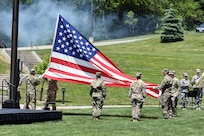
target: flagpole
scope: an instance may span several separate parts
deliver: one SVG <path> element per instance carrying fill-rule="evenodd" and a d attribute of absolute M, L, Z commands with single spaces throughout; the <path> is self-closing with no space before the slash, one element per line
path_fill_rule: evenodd
<path fill-rule="evenodd" d="M 93 0 L 91 0 L 91 5 L 90 18 L 90 35 L 89 40 L 92 44 L 94 41 L 94 39 L 92 34 L 93 32 Z"/>
<path fill-rule="evenodd" d="M 17 91 L 19 80 L 19 59 L 18 61 L 17 56 L 18 38 L 18 23 L 19 5 L 19 0 L 13 0 L 13 12 L 12 29 L 12 40 L 11 57 L 10 74 L 10 93 L 9 95 L 10 99 L 4 102 L 2 106 L 2 108 L 20 108 L 19 106 L 19 102 L 17 100 Z"/>
<path fill-rule="evenodd" d="M 58 13 L 58 15 L 57 15 L 57 21 L 56 20 L 55 31 L 54 31 L 53 41 L 52 41 L 52 45 L 53 47 L 52 48 L 54 47 L 54 44 L 55 44 L 56 34 L 57 33 L 58 23 L 60 18 L 60 14 Z M 52 54 L 53 50 L 51 49 L 51 53 L 50 54 Z M 48 67 L 49 67 L 50 63 L 48 64 Z M 49 60 L 51 59 L 51 55 L 50 55 L 50 59 Z M 46 73 L 46 71 L 44 73 Z M 50 62 L 50 61 L 49 61 Z"/>

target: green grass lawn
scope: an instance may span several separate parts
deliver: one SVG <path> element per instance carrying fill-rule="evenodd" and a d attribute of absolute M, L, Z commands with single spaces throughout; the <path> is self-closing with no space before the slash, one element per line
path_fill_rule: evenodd
<path fill-rule="evenodd" d="M 203 125 L 204 113 L 203 111 L 189 110 L 178 110 L 178 117 L 172 119 L 166 120 L 163 119 L 161 109 L 158 105 L 159 100 L 149 97 L 147 97 L 144 105 L 156 105 L 156 107 L 144 107 L 142 111 L 142 117 L 140 122 L 134 124 L 131 120 L 131 108 L 104 108 L 102 112 L 102 120 L 95 122 L 91 116 L 91 109 L 71 110 L 63 110 L 63 120 L 55 122 L 47 122 L 18 125 L 2 125 L 0 128 L 0 135 L 21 136 L 34 136 L 38 135 L 53 136 L 96 136 L 94 135 L 103 136 L 125 136 L 123 135 L 132 136 L 173 136 L 177 135 L 181 136 L 186 135 L 199 136 L 203 135 Z M 160 39 L 159 35 L 151 35 L 151 38 L 143 41 L 96 47 L 108 57 L 125 73 L 134 77 L 135 72 L 143 72 L 143 80 L 146 81 L 159 84 L 163 78 L 161 71 L 165 68 L 168 68 L 177 72 L 177 77 L 181 80 L 183 72 L 187 72 L 190 79 L 195 73 L 195 69 L 200 68 L 202 72 L 204 69 L 204 58 L 203 60 L 204 52 L 204 33 L 187 32 L 184 37 L 184 41 L 172 43 L 160 43 Z M 61 105 L 62 101 L 62 93 L 61 88 L 66 87 L 65 98 L 65 105 L 71 106 L 72 105 L 91 105 L 91 99 L 89 95 L 89 85 L 74 84 L 59 82 L 59 89 L 57 93 L 57 105 Z M 131 105 L 128 96 L 128 88 L 121 88 L 107 87 L 107 97 L 105 101 L 105 105 Z M 0 73 L 5 73 L 4 62 L 2 61 L 2 65 L 0 65 Z M 42 51 L 37 51 L 42 57 L 44 53 L 49 53 L 51 50 L 40 50 Z M 21 103 L 24 103 L 24 95 L 25 97 L 24 87 L 22 87 L 21 95 L 22 95 Z M 41 88 L 41 84 L 37 88 L 37 96 L 39 99 L 39 92 Z M 46 84 L 44 88 L 43 97 L 46 93 Z M 43 103 L 38 101 L 38 105 Z"/>
<path fill-rule="evenodd" d="M 178 117 L 166 120 L 162 118 L 161 108 L 157 107 L 143 107 L 141 121 L 135 123 L 131 121 L 131 108 L 104 108 L 102 112 L 102 119 L 98 121 L 93 121 L 91 114 L 91 109 L 71 110 L 67 110 L 63 111 L 63 117 L 62 121 L 57 121 L 41 122 L 29 124 L 13 125 L 2 125 L 0 128 L 0 135 L 19 136 L 35 136 L 39 135 L 50 136 L 108 136 L 168 136 L 176 136 L 174 135 L 183 136 L 199 136 L 203 135 L 203 123 L 204 115 L 203 111 L 190 110 L 184 110 L 178 109 Z"/>
<path fill-rule="evenodd" d="M 204 61 L 203 57 L 204 55 L 204 33 L 186 32 L 184 37 L 184 41 L 177 42 L 171 43 L 160 43 L 160 39 L 159 35 L 145 36 L 151 38 L 146 40 L 128 43 L 119 44 L 104 46 L 98 46 L 97 48 L 109 58 L 125 73 L 129 75 L 134 77 L 136 72 L 143 72 L 143 80 L 148 82 L 155 83 L 159 84 L 163 78 L 162 72 L 161 72 L 164 68 L 168 68 L 177 72 L 177 77 L 181 80 L 183 72 L 188 72 L 190 80 L 195 73 L 195 69 L 200 68 L 202 72 L 204 69 L 203 65 Z M 60 88 L 65 87 L 66 91 L 65 95 L 66 105 L 90 105 L 90 98 L 88 94 L 89 89 L 89 85 L 85 85 L 66 83 L 59 83 Z M 128 93 L 128 88 L 122 88 L 108 87 L 107 89 L 108 93 L 106 101 L 107 105 L 124 105 L 129 104 Z M 152 104 L 158 104 L 158 100 L 150 97 L 147 97 L 145 104 L 149 105 Z M 36 52 L 42 56 L 43 54 L 51 52 L 48 50 L 41 50 Z M 58 92 L 58 98 L 59 105 L 62 98 L 61 89 Z"/>
<path fill-rule="evenodd" d="M 202 72 L 204 70 L 203 66 L 204 62 L 203 56 L 204 56 L 204 33 L 186 32 L 184 36 L 184 41 L 177 42 L 171 43 L 160 43 L 160 36 L 156 34 L 154 35 L 140 36 L 143 38 L 150 38 L 145 40 L 128 43 L 119 44 L 104 46 L 98 46 L 97 48 L 109 58 L 125 73 L 129 75 L 134 77 L 136 72 L 143 72 L 143 80 L 148 82 L 155 83 L 159 84 L 163 78 L 163 76 L 161 72 L 164 68 L 168 68 L 177 72 L 177 77 L 181 80 L 183 72 L 187 72 L 190 79 L 195 73 L 195 69 L 200 68 Z M 59 88 L 57 95 L 57 103 L 59 106 L 62 102 L 62 87 L 66 87 L 65 98 L 65 105 L 90 105 L 89 85 L 75 84 L 70 83 L 58 82 Z M 106 105 L 129 105 L 128 88 L 124 88 L 108 87 L 107 90 L 108 92 L 106 100 Z M 9 73 L 9 64 L 5 60 L 0 57 L 1 61 L 0 69 L 0 73 Z M 157 105 L 159 100 L 147 96 L 147 98 L 144 105 Z M 46 54 L 51 52 L 48 50 L 37 50 L 36 52 L 42 57 Z M 25 89 L 25 85 L 24 85 L 21 92 L 22 98 L 21 103 L 24 103 Z M 37 96 L 39 99 L 39 93 L 41 88 L 40 84 L 37 88 Z M 46 93 L 46 84 L 44 87 L 43 97 Z M 130 39 L 140 38 L 140 37 L 130 37 Z M 39 102 L 40 105 L 43 102 Z"/>
<path fill-rule="evenodd" d="M 161 72 L 164 68 L 168 68 L 177 72 L 177 77 L 181 80 L 183 72 L 187 72 L 190 79 L 195 73 L 195 69 L 200 68 L 202 72 L 204 69 L 203 65 L 204 61 L 203 57 L 204 55 L 204 33 L 186 32 L 184 36 L 184 41 L 169 43 L 160 43 L 160 36 L 156 34 L 152 35 L 142 36 L 150 39 L 128 43 L 119 44 L 104 46 L 98 46 L 97 48 L 109 58 L 125 73 L 129 75 L 134 77 L 136 72 L 143 72 L 143 80 L 148 82 L 155 83 L 159 84 L 163 78 L 163 76 Z M 66 88 L 65 97 L 65 105 L 90 105 L 89 85 L 75 84 L 70 83 L 58 82 L 59 88 L 57 95 L 57 103 L 59 106 L 62 102 L 62 93 L 61 88 L 64 87 Z M 129 105 L 128 88 L 107 87 L 107 94 L 106 105 Z M 147 96 L 147 98 L 144 105 L 157 105 L 159 100 Z M 8 74 L 8 69 L 3 66 L 8 67 L 8 63 L 2 62 L 0 68 L 0 72 L 4 74 L 6 69 Z M 51 52 L 49 50 L 38 50 L 36 51 L 42 58 L 44 54 Z M 21 96 L 22 95 L 23 99 L 25 95 L 24 89 L 22 86 Z M 41 88 L 41 84 L 37 88 L 38 92 L 37 93 L 39 99 L 39 92 Z M 43 96 L 45 96 L 46 92 L 46 86 L 45 84 Z M 134 39 L 134 37 L 130 37 L 132 38 L 127 39 Z M 20 101 L 23 103 L 24 99 Z"/>
<path fill-rule="evenodd" d="M 10 60 L 4 58 L 4 56 L 0 54 L 0 62 L 1 60 L 0 67 L 0 72 L 1 74 L 5 74 L 10 73 L 10 64 L 9 63 L 11 62 L 7 62 Z"/>

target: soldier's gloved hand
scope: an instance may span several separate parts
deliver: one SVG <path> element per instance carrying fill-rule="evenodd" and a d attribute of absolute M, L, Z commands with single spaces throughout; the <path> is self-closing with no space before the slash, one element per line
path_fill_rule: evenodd
<path fill-rule="evenodd" d="M 39 75 L 38 78 L 39 80 L 42 79 L 42 75 Z"/>
<path fill-rule="evenodd" d="M 153 87 L 153 89 L 158 90 L 158 87 L 154 86 L 156 87 Z"/>

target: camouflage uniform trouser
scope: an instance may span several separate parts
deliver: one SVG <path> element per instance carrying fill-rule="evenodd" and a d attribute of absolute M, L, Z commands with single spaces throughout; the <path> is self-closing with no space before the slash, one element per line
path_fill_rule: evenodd
<path fill-rule="evenodd" d="M 24 107 L 24 109 L 29 109 L 29 103 L 31 106 L 31 109 L 35 109 L 36 107 L 36 101 L 35 100 L 36 98 L 34 93 L 27 93 L 26 97 L 26 101 Z M 30 103 L 31 101 L 31 104 Z"/>
<path fill-rule="evenodd" d="M 141 111 L 143 106 L 143 102 L 141 101 L 136 100 L 138 99 L 131 99 L 132 107 L 132 119 L 134 120 L 138 120 L 139 119 L 141 115 Z"/>
<path fill-rule="evenodd" d="M 188 92 L 181 92 L 182 106 L 182 108 L 186 108 L 188 104 Z"/>
<path fill-rule="evenodd" d="M 162 107 L 163 118 L 165 119 L 168 119 L 169 117 L 170 102 L 170 96 L 171 96 L 169 92 L 164 92 L 161 96 L 161 100 L 160 98 Z"/>
<path fill-rule="evenodd" d="M 99 97 L 92 97 L 92 116 L 95 117 L 100 117 L 103 105 L 103 98 Z"/>
<path fill-rule="evenodd" d="M 202 89 L 198 89 L 200 90 L 197 90 L 196 101 L 195 103 L 196 107 L 196 108 L 200 108 L 202 103 L 202 96 L 203 94 Z"/>
<path fill-rule="evenodd" d="M 178 98 L 173 96 L 171 96 L 170 99 L 170 116 L 176 116 L 177 114 L 177 106 Z"/>

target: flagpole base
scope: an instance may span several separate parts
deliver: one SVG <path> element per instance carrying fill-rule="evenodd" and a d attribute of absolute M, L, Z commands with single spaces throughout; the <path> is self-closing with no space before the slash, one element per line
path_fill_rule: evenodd
<path fill-rule="evenodd" d="M 2 108 L 9 108 L 16 109 L 20 109 L 19 103 L 17 102 L 15 102 L 11 100 L 7 100 L 2 103 Z"/>

